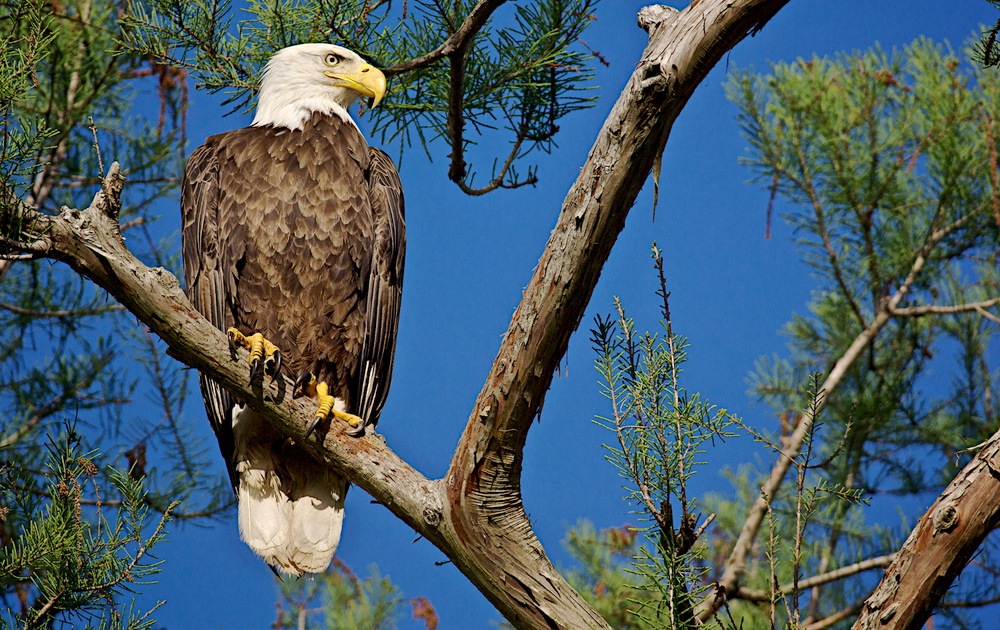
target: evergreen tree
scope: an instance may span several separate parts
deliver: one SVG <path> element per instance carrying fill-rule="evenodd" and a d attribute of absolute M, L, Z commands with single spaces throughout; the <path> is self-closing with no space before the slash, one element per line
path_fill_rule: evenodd
<path fill-rule="evenodd" d="M 871 571 L 890 565 L 917 513 L 898 518 L 879 497 L 933 496 L 942 490 L 992 435 L 998 422 L 996 357 L 1000 292 L 1000 188 L 997 177 L 999 82 L 993 71 L 965 67 L 943 46 L 920 39 L 897 54 L 874 51 L 772 65 L 770 73 L 734 72 L 728 86 L 752 151 L 746 161 L 772 193 L 772 208 L 794 227 L 798 247 L 818 282 L 806 314 L 796 315 L 787 327 L 788 353 L 761 358 L 750 378 L 753 394 L 773 408 L 777 422 L 766 432 L 732 418 L 778 455 L 773 469 L 763 474 L 747 465 L 731 471 L 735 493 L 705 497 L 704 508 L 715 521 L 699 544 L 676 546 L 701 518 L 684 487 L 705 436 L 722 436 L 726 415 L 687 397 L 676 376 L 685 341 L 671 332 L 667 301 L 663 307 L 664 337 L 638 333 L 618 304 L 617 337 L 611 320 L 598 320 L 594 335 L 598 366 L 613 412 L 612 420 L 598 419 L 617 434 L 609 458 L 628 480 L 630 499 L 651 523 L 655 535 L 633 552 L 632 580 L 608 580 L 623 567 L 575 542 L 584 534 L 598 550 L 602 541 L 584 528 L 570 538 L 587 568 L 588 590 L 602 593 L 598 610 L 618 623 L 625 608 L 636 627 L 694 627 L 694 620 L 676 618 L 687 596 L 715 583 L 726 588 L 701 600 L 697 615 L 704 619 L 725 607 L 720 623 L 742 627 L 804 627 L 853 621 L 874 586 Z M 961 618 L 961 610 L 990 603 L 997 567 L 987 544 L 939 609 L 948 617 Z M 661 268 L 661 296 L 667 296 Z"/>
<path fill-rule="evenodd" d="M 816 458 L 829 460 L 819 481 L 829 498 L 806 533 L 810 549 L 792 569 L 815 575 L 896 551 L 908 527 L 892 518 L 871 524 L 872 514 L 835 501 L 830 488 L 854 491 L 865 497 L 889 494 L 896 497 L 940 492 L 996 427 L 996 368 L 989 359 L 997 349 L 995 308 L 1000 302 L 1000 220 L 994 123 L 1000 110 L 996 73 L 962 66 L 957 57 L 941 45 L 920 39 L 896 54 L 880 51 L 775 65 L 768 76 L 738 73 L 730 83 L 730 95 L 741 108 L 743 127 L 753 150 L 748 162 L 778 200 L 788 200 L 783 215 L 795 229 L 800 248 L 818 281 L 807 315 L 797 315 L 788 326 L 789 355 L 761 360 L 751 380 L 755 393 L 786 422 L 775 440 L 794 440 L 796 429 L 811 424 L 822 407 L 823 429 L 804 432 Z M 813 620 L 855 608 L 866 593 L 862 585 L 835 595 L 818 585 L 809 592 L 802 620 Z M 956 606 L 977 599 L 978 572 L 972 568 L 950 599 Z M 769 498 L 771 510 L 795 512 L 791 483 Z M 818 372 L 826 378 L 811 404 L 809 377 Z"/>
<path fill-rule="evenodd" d="M 95 0 L 54 3 L 20 0 L 0 5 L 0 226 L 2 230 L 0 269 L 0 486 L 2 493 L 0 592 L 7 607 L 6 623 L 36 628 L 82 617 L 106 627 L 144 627 L 154 622 L 148 613 L 130 609 L 131 592 L 145 584 L 158 569 L 148 552 L 164 538 L 167 519 L 210 519 L 232 504 L 231 492 L 206 465 L 213 452 L 191 438 L 191 427 L 180 414 L 189 380 L 178 364 L 164 356 L 164 346 L 102 291 L 66 267 L 18 250 L 11 237 L 27 227 L 26 209 L 55 215 L 61 207 L 86 205 L 106 173 L 105 155 L 127 162 L 130 187 L 122 199 L 121 230 L 148 263 L 174 268 L 176 245 L 151 239 L 152 202 L 175 193 L 182 148 L 187 84 L 184 73 L 122 49 L 118 3 Z M 136 417 L 135 398 L 154 400 L 160 414 Z M 143 89 L 155 94 L 143 108 L 132 107 Z M 136 389 L 140 378 L 149 384 L 149 389 Z"/>

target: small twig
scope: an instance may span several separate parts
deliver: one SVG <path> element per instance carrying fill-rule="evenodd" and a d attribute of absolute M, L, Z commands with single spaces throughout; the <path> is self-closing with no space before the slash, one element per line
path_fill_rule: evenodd
<path fill-rule="evenodd" d="M 1000 318 L 990 313 L 983 308 L 978 306 L 975 310 L 984 317 L 1000 325 Z"/>
<path fill-rule="evenodd" d="M 121 224 L 119 228 L 123 231 L 131 228 L 144 225 L 147 221 L 147 217 L 138 217 L 134 219 Z"/>
<path fill-rule="evenodd" d="M 383 69 L 387 77 L 408 72 L 426 67 L 467 47 L 474 37 L 483 27 L 494 11 L 507 1 L 505 0 L 480 0 L 470 12 L 468 16 L 455 32 L 443 43 L 437 48 L 421 56 L 399 64 Z"/>
<path fill-rule="evenodd" d="M 97 134 L 97 129 L 96 124 L 92 116 L 88 116 L 89 122 L 90 123 L 89 127 L 92 133 L 93 139 L 93 146 L 95 150 L 98 163 L 98 167 L 101 178 L 105 174 L 103 161 L 98 139 Z"/>
<path fill-rule="evenodd" d="M 893 553 L 864 560 L 798 581 L 798 588 L 802 590 L 836 581 L 874 569 L 880 568 L 890 565 L 895 559 L 897 554 Z M 742 599 L 747 601 L 760 602 L 770 601 L 771 596 L 768 591 L 761 589 L 749 589 L 741 587 L 736 592 L 730 595 L 731 599 Z M 795 583 L 788 583 L 778 588 L 778 593 L 785 595 L 792 593 L 795 589 Z"/>
<path fill-rule="evenodd" d="M 479 188 L 473 188 L 467 185 L 464 180 L 455 180 L 455 182 L 463 192 L 471 196 L 481 196 L 499 188 L 514 189 L 527 185 L 535 185 L 539 179 L 532 173 L 524 180 L 505 183 L 504 180 L 511 166 L 519 153 L 524 137 L 523 132 L 518 134 L 510 153 L 498 173 L 486 186 Z M 457 153 L 464 169 L 465 164 L 461 152 Z M 456 151 L 453 147 L 453 157 Z"/>
<path fill-rule="evenodd" d="M 39 240 L 30 242 L 26 241 L 21 241 L 0 237 L 0 252 L 20 252 L 16 254 L 0 254 L 5 260 L 28 260 L 47 255 L 50 250 L 50 243 L 46 240 Z"/>
<path fill-rule="evenodd" d="M 576 41 L 585 49 L 596 59 L 603 65 L 606 67 L 610 67 L 610 63 L 604 55 L 595 49 L 588 45 L 586 41 L 578 37 L 577 36 Z"/>
<path fill-rule="evenodd" d="M 826 212 L 810 173 L 808 159 L 804 152 L 797 135 L 793 136 L 799 165 L 805 177 L 802 185 L 809 197 L 816 221 L 817 228 L 825 250 L 832 273 L 855 318 L 864 329 L 865 325 L 865 318 L 843 271 L 841 261 L 831 239 L 826 217 Z"/>
<path fill-rule="evenodd" d="M 705 522 L 700 525 L 694 532 L 694 541 L 700 538 L 708 527 L 716 518 L 716 514 L 712 513 L 706 518 Z"/>
<path fill-rule="evenodd" d="M 124 310 L 124 307 L 119 304 L 105 306 L 97 308 L 47 311 L 40 311 L 28 309 L 12 304 L 0 302 L 0 308 L 19 315 L 42 318 L 78 317 L 98 315 L 114 311 Z"/>
<path fill-rule="evenodd" d="M 994 597 L 977 600 L 963 601 L 959 600 L 943 601 L 938 604 L 939 607 L 944 608 L 977 608 L 1000 603 L 1000 596 L 996 596 Z"/>
<path fill-rule="evenodd" d="M 895 308 L 891 308 L 890 313 L 895 316 L 906 317 L 919 317 L 932 314 L 950 314 L 977 311 L 993 321 L 1000 323 L 1000 319 L 985 311 L 985 309 L 993 306 L 1000 305 L 1000 297 L 973 303 L 969 303 L 954 305 L 928 305 L 911 307 Z"/>
<path fill-rule="evenodd" d="M 853 617 L 861 610 L 864 600 L 858 600 L 852 605 L 825 617 L 813 623 L 808 624 L 802 627 L 802 630 L 824 630 L 846 619 Z"/>

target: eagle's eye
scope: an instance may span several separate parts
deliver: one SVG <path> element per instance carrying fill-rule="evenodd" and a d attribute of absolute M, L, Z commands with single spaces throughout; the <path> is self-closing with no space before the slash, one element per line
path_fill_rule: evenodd
<path fill-rule="evenodd" d="M 328 53 L 324 60 L 327 65 L 334 66 L 338 64 L 343 59 L 334 53 Z"/>

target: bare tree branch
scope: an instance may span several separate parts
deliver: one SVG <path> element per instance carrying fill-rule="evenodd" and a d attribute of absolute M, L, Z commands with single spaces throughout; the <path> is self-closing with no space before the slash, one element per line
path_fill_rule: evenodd
<path fill-rule="evenodd" d="M 870 570 L 890 565 L 896 557 L 896 553 L 871 558 L 804 579 L 798 581 L 798 589 L 791 583 L 783 585 L 777 590 L 782 595 L 789 594 L 796 590 L 803 590 L 832 582 Z M 767 602 L 771 600 L 771 591 L 761 589 L 747 589 L 742 587 L 730 598 L 758 602 Z"/>
<path fill-rule="evenodd" d="M 907 317 L 919 317 L 932 314 L 952 314 L 973 311 L 982 312 L 987 308 L 1000 304 L 1000 297 L 973 303 L 967 303 L 955 305 L 929 305 L 900 308 L 895 308 L 891 311 L 894 316 Z"/>
<path fill-rule="evenodd" d="M 530 175 L 526 180 L 505 185 L 504 181 L 514 160 L 518 155 L 525 136 L 523 129 L 518 135 L 508 157 L 498 173 L 483 187 L 473 188 L 465 181 L 468 174 L 465 158 L 465 142 L 464 138 L 465 118 L 464 114 L 466 65 L 474 37 L 483 27 L 490 16 L 505 0 L 481 0 L 475 7 L 459 29 L 440 47 L 427 55 L 390 68 L 386 72 L 391 73 L 397 68 L 416 69 L 446 56 L 450 62 L 449 75 L 449 89 L 447 119 L 447 130 L 451 149 L 448 176 L 464 193 L 475 196 L 482 195 L 502 187 L 514 188 L 536 183 L 538 179 Z"/>
<path fill-rule="evenodd" d="M 938 604 L 942 608 L 961 608 L 965 609 L 970 608 L 979 608 L 1000 603 L 1000 595 L 992 597 L 967 601 L 961 600 L 954 600 L 942 601 Z"/>
<path fill-rule="evenodd" d="M 988 534 L 1000 524 L 1000 432 L 996 432 L 980 452 L 955 478 L 922 517 L 898 553 L 896 559 L 888 569 L 879 585 L 867 600 L 853 628 L 903 629 L 922 626 L 947 590 Z"/>
<path fill-rule="evenodd" d="M 520 502 L 519 480 L 525 437 L 548 389 L 554 371 L 578 325 L 613 244 L 624 225 L 625 219 L 668 135 L 673 122 L 694 90 L 721 55 L 749 33 L 759 28 L 787 2 L 783 0 L 762 0 L 749 2 L 703 1 L 680 12 L 664 7 L 648 7 L 640 13 L 640 24 L 650 32 L 650 41 L 629 82 L 601 130 L 580 175 L 566 197 L 558 222 L 511 322 L 484 389 L 480 393 L 446 478 L 452 515 L 460 532 L 472 527 L 475 522 L 490 521 L 493 536 L 466 540 L 479 553 L 492 557 L 497 547 L 494 536 L 500 540 L 517 538 L 542 554 Z M 524 572 L 525 584 L 544 584 L 549 575 Z"/>
<path fill-rule="evenodd" d="M 405 73 L 428 66 L 446 57 L 453 56 L 456 52 L 466 50 L 474 37 L 483 27 L 494 11 L 507 1 L 505 0 L 480 0 L 472 10 L 459 28 L 443 43 L 436 49 L 416 58 L 382 69 L 387 76 Z"/>
<path fill-rule="evenodd" d="M 850 618 L 857 614 L 864 603 L 858 600 L 852 605 L 806 625 L 804 625 L 802 630 L 824 630 L 833 626 L 840 622 Z"/>
<path fill-rule="evenodd" d="M 6 310 L 15 314 L 40 318 L 79 317 L 98 315 L 113 311 L 124 310 L 122 306 L 117 304 L 100 307 L 79 309 L 48 311 L 41 311 L 23 308 L 17 305 L 0 302 L 0 309 Z"/>
<path fill-rule="evenodd" d="M 975 309 L 979 314 L 986 318 L 995 323 L 1000 324 L 1000 318 L 992 314 L 985 310 L 985 308 L 980 307 Z M 989 390 L 987 390 L 988 395 Z"/>

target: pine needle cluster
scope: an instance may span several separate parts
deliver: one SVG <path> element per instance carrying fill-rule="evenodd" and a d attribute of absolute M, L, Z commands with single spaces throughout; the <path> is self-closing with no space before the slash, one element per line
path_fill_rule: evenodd
<path fill-rule="evenodd" d="M 0 464 L 0 540 L 0 579 L 6 611 L 0 614 L 5 627 L 44 628 L 60 623 L 81 623 L 102 628 L 150 628 L 154 622 L 149 611 L 136 611 L 129 597 L 141 585 L 150 584 L 162 564 L 151 553 L 166 538 L 165 526 L 176 503 L 169 505 L 158 517 L 150 513 L 142 482 L 124 470 L 112 468 L 98 475 L 99 454 L 84 449 L 80 435 L 69 424 L 60 435 L 49 440 L 43 470 L 33 474 L 11 461 Z"/>
<path fill-rule="evenodd" d="M 593 103 L 587 92 L 592 75 L 590 64 L 597 54 L 587 48 L 580 36 L 594 19 L 595 0 L 543 0 L 515 5 L 512 12 L 493 14 L 503 2 L 416 0 L 402 5 L 366 0 L 275 1 L 249 0 L 244 11 L 236 11 L 229 0 L 135 0 L 128 5 L 124 42 L 136 53 L 193 73 L 201 87 L 225 94 L 234 111 L 250 109 L 264 63 L 277 49 L 305 42 L 329 42 L 346 46 L 383 68 L 391 82 L 385 102 L 373 112 L 372 126 L 381 144 L 401 140 L 400 147 L 419 144 L 429 156 L 441 153 L 434 141 L 443 140 L 448 147 L 449 177 L 468 194 L 482 194 L 501 187 L 510 188 L 538 182 L 534 165 L 519 173 L 518 166 L 529 153 L 551 149 L 564 117 Z M 469 160 L 491 163 L 485 183 Z"/>
<path fill-rule="evenodd" d="M 697 544 L 711 519 L 701 520 L 696 500 L 688 494 L 688 484 L 697 469 L 704 464 L 703 455 L 708 444 L 732 436 L 733 418 L 725 411 L 703 401 L 699 394 L 690 394 L 681 383 L 682 365 L 686 359 L 687 341 L 673 331 L 661 252 L 653 245 L 653 255 L 660 285 L 662 334 L 638 333 L 620 302 L 616 300 L 616 317 L 597 317 L 591 341 L 597 355 L 596 366 L 602 382 L 602 393 L 611 402 L 612 416 L 596 418 L 599 424 L 614 433 L 617 442 L 607 446 L 607 457 L 625 481 L 626 498 L 646 524 L 636 529 L 645 537 L 645 544 L 637 545 L 629 571 L 639 576 L 634 588 L 649 591 L 628 601 L 638 627 L 695 627 L 694 610 L 705 589 L 704 545 Z"/>

